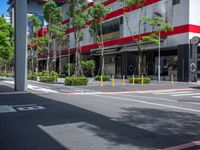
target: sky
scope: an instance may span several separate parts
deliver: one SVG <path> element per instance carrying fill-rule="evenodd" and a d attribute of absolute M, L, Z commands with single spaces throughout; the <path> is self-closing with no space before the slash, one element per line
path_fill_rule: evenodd
<path fill-rule="evenodd" d="M 7 2 L 7 0 L 0 0 L 0 17 L 4 12 L 5 14 L 8 8 L 8 5 L 6 4 Z"/>

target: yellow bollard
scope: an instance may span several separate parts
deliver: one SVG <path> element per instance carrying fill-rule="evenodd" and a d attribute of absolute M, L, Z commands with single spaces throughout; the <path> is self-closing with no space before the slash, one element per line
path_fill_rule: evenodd
<path fill-rule="evenodd" d="M 123 74 L 122 79 L 122 86 L 125 86 L 125 76 Z"/>
<path fill-rule="evenodd" d="M 171 84 L 174 84 L 173 74 L 171 74 Z"/>
<path fill-rule="evenodd" d="M 100 86 L 103 87 L 103 76 L 101 76 L 100 82 Z"/>
<path fill-rule="evenodd" d="M 112 75 L 112 83 L 111 81 L 112 86 L 115 86 L 115 82 L 114 75 Z"/>
<path fill-rule="evenodd" d="M 144 76 L 142 74 L 141 85 L 144 85 Z"/>
<path fill-rule="evenodd" d="M 133 74 L 132 79 L 132 85 L 135 85 L 135 78 Z"/>

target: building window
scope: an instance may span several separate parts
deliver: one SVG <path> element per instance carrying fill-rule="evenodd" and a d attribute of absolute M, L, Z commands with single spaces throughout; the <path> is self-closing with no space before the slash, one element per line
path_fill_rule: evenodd
<path fill-rule="evenodd" d="M 119 38 L 120 36 L 120 23 L 124 23 L 123 22 L 120 18 L 116 19 L 115 19 L 108 22 L 102 24 L 103 36 L 104 41 L 107 41 Z"/>
<path fill-rule="evenodd" d="M 180 2 L 180 0 L 173 0 L 173 5 L 179 4 Z"/>

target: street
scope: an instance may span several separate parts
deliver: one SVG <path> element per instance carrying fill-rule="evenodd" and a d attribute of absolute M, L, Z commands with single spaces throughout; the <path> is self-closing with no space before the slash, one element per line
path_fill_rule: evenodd
<path fill-rule="evenodd" d="M 46 83 L 29 83 L 29 92 L 9 94 L 0 93 L 0 117 L 1 121 L 0 128 L 1 132 L 0 141 L 0 150 L 20 150 L 25 149 L 34 150 L 38 149 L 67 150 L 105 150 L 109 149 L 118 150 L 126 150 L 161 149 L 200 140 L 200 93 L 199 86 L 167 89 L 138 90 L 132 91 L 128 90 L 124 91 L 119 91 L 119 87 L 116 91 L 111 90 L 112 87 L 104 87 L 111 91 L 104 91 L 98 87 L 79 87 L 65 87 L 61 85 L 56 85 L 50 86 Z M 11 87 L 12 81 L 7 80 L 0 82 Z"/>

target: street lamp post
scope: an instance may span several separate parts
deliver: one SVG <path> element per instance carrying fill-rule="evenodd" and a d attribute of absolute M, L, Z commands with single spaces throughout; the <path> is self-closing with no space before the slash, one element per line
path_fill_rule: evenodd
<path fill-rule="evenodd" d="M 158 82 L 160 82 L 160 48 L 161 50 L 160 46 L 161 48 L 160 40 L 160 36 L 161 34 L 159 30 L 159 38 L 158 51 Z"/>

